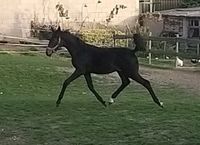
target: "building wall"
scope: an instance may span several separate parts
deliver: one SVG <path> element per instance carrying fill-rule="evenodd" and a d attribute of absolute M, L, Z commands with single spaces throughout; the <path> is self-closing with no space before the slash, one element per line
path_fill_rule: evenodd
<path fill-rule="evenodd" d="M 90 22 L 99 22 L 104 23 L 110 12 L 115 6 L 117 4 L 122 4 L 128 7 L 123 10 L 119 11 L 118 15 L 112 19 L 112 24 L 116 24 L 119 23 L 125 19 L 132 16 L 137 16 L 139 13 L 139 0 L 102 0 L 98 5 L 97 0 L 80 0 L 76 1 L 72 0 L 35 0 L 31 1 L 27 0 L 7 0 L 5 1 L 1 1 L 0 9 L 1 9 L 0 21 L 0 25 L 1 33 L 8 35 L 27 37 L 29 36 L 30 26 L 30 21 L 37 17 L 38 21 L 46 23 L 53 22 L 59 19 L 57 11 L 54 6 L 59 2 L 63 4 L 64 8 L 69 10 L 69 15 L 70 19 L 67 21 L 75 21 L 79 22 L 83 19 L 87 18 L 86 20 Z M 83 7 L 86 3 L 87 7 Z"/>
<path fill-rule="evenodd" d="M 172 32 L 177 33 L 181 36 L 183 36 L 183 17 L 176 17 L 170 16 L 166 16 L 162 19 L 164 19 L 164 24 L 163 31 L 168 32 Z"/>
<path fill-rule="evenodd" d="M 144 23 L 144 27 L 145 26 L 150 30 L 148 31 L 152 32 L 152 36 L 158 36 L 156 37 L 160 36 L 161 32 L 162 34 L 163 28 L 163 20 L 158 20 L 157 18 L 155 19 L 146 18 Z"/>
<path fill-rule="evenodd" d="M 140 13 L 144 13 L 152 11 L 152 12 L 156 11 L 160 11 L 165 10 L 177 8 L 181 7 L 182 1 L 183 0 L 140 0 Z"/>

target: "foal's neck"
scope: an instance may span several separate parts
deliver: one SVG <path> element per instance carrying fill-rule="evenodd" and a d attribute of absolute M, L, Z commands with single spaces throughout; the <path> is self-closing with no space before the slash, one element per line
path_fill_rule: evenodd
<path fill-rule="evenodd" d="M 61 36 L 61 38 L 64 42 L 64 47 L 65 47 L 67 48 L 69 52 L 72 57 L 72 58 L 76 56 L 76 54 L 84 50 L 84 46 L 87 44 L 79 38 L 71 34 L 66 34 L 64 31 Z"/>

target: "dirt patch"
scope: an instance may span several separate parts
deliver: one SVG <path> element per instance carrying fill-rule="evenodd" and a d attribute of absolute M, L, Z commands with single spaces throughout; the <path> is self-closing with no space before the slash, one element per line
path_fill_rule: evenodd
<path fill-rule="evenodd" d="M 21 132 L 16 130 L 7 129 L 6 127 L 6 129 L 2 128 L 0 128 L 0 144 L 3 145 L 25 145 L 26 143 L 26 139 L 23 137 Z"/>
<path fill-rule="evenodd" d="M 141 75 L 159 85 L 174 85 L 184 89 L 186 89 L 195 93 L 198 94 L 200 93 L 200 73 L 198 72 L 193 71 L 177 70 L 170 70 L 164 69 L 166 70 L 160 69 L 154 69 L 145 67 L 141 67 L 140 69 Z"/>
<path fill-rule="evenodd" d="M 158 69 L 146 67 L 140 67 L 140 72 L 142 76 L 146 79 L 150 80 L 152 82 L 156 85 L 158 85 L 162 87 L 167 88 L 170 86 L 168 85 L 175 86 L 185 89 L 188 91 L 192 91 L 193 93 L 200 94 L 200 72 L 181 70 L 174 70 L 162 69 Z M 117 73 L 111 73 L 113 74 L 105 75 L 99 75 L 93 74 L 93 76 L 103 80 L 105 79 L 110 80 L 110 83 L 118 83 L 119 81 L 119 77 L 117 80 L 116 77 L 118 77 Z M 74 68 L 57 67 L 57 70 L 61 72 L 65 72 L 72 73 L 74 70 Z M 93 80 L 97 82 L 102 81 L 100 80 Z"/>

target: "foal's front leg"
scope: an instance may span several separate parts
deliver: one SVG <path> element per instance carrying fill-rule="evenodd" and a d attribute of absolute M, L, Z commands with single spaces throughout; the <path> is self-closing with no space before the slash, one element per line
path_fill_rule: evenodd
<path fill-rule="evenodd" d="M 71 76 L 64 81 L 61 92 L 60 93 L 58 99 L 56 103 L 57 108 L 61 102 L 62 99 L 65 91 L 67 87 L 70 83 L 76 79 L 81 76 L 81 75 L 80 71 L 76 70 L 75 70 Z"/>
<path fill-rule="evenodd" d="M 94 88 L 92 81 L 91 74 L 86 74 L 84 75 L 88 86 L 90 90 L 96 97 L 98 101 L 100 101 L 106 108 L 106 103 L 102 98 L 96 91 Z"/>
<path fill-rule="evenodd" d="M 130 81 L 128 77 L 121 72 L 118 72 L 118 76 L 119 75 L 122 82 L 121 86 L 113 93 L 110 99 L 109 104 L 115 103 L 114 102 L 114 100 L 120 93 L 122 91 L 130 84 Z"/>

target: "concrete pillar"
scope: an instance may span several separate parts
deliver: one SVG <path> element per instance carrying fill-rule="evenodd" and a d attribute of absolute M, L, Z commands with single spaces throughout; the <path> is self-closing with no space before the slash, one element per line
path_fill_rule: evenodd
<path fill-rule="evenodd" d="M 188 22 L 186 18 L 183 18 L 183 38 L 188 38 Z"/>

